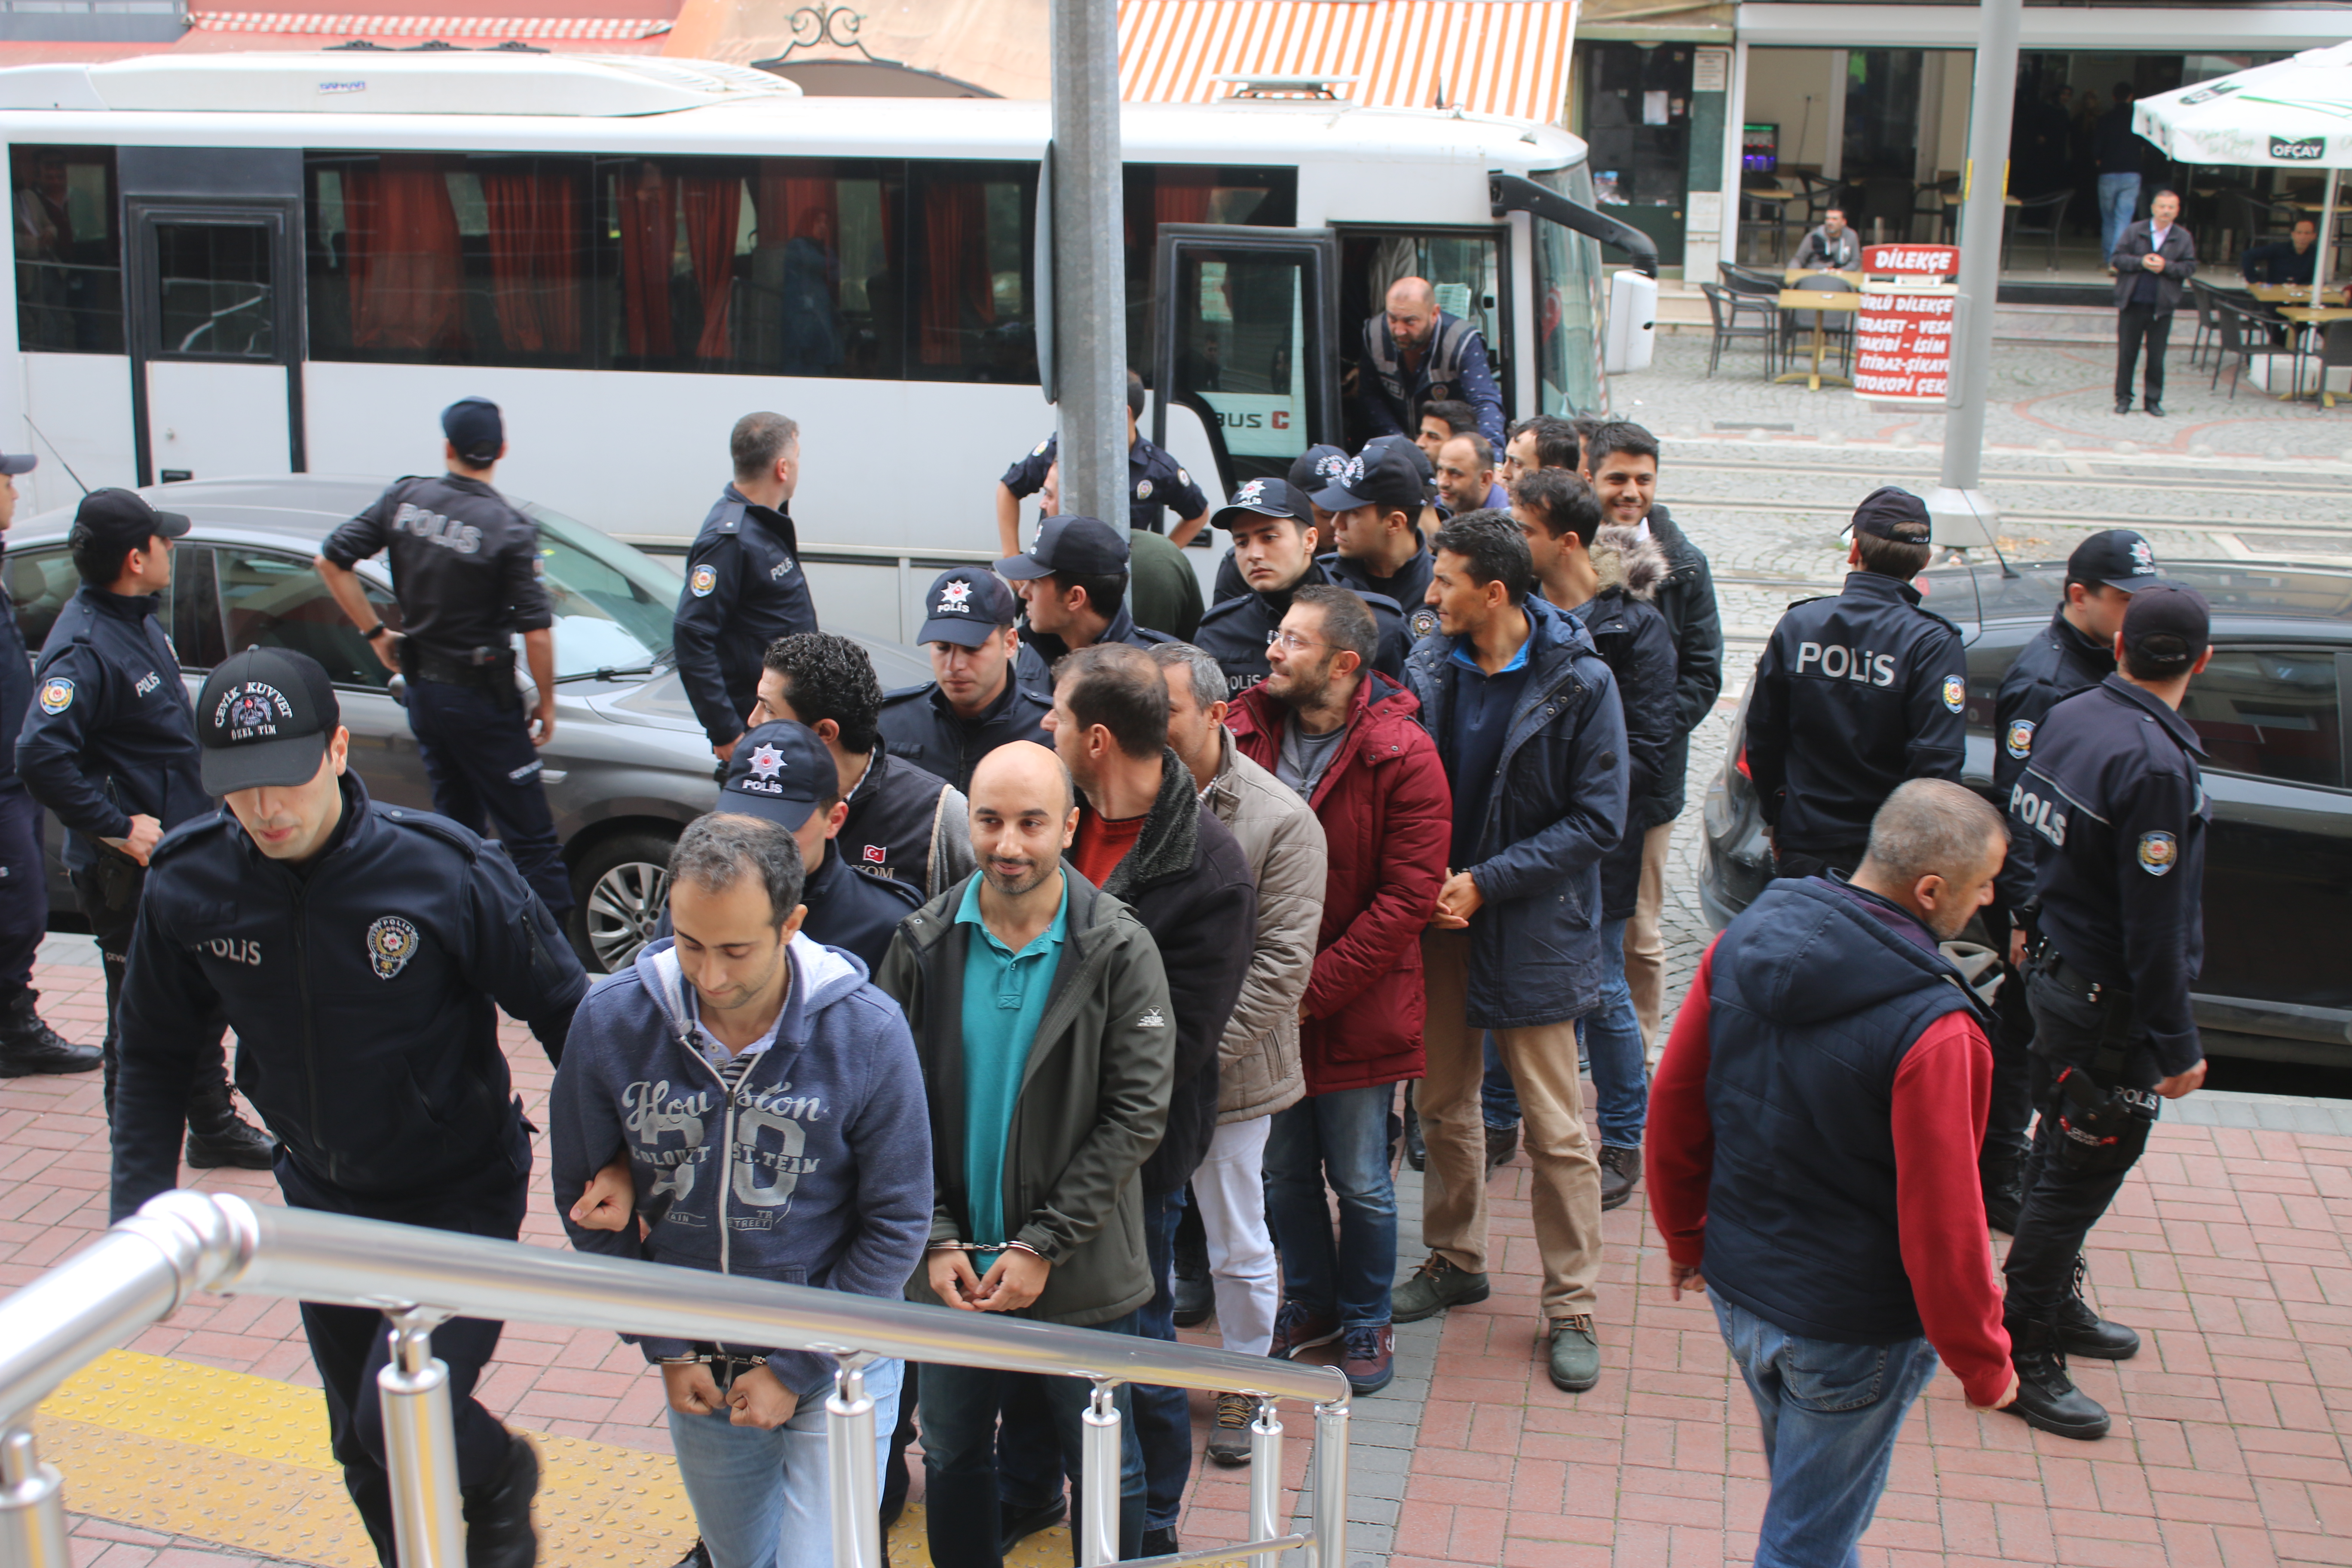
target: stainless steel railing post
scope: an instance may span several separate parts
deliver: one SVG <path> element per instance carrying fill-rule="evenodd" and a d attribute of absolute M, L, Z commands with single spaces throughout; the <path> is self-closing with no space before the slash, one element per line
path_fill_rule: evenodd
<path fill-rule="evenodd" d="M 1285 1533 L 1285 1521 L 1281 1516 L 1283 1427 L 1274 1400 L 1261 1397 L 1255 1420 L 1251 1423 L 1250 1540 L 1270 1542 Z M 1252 1558 L 1252 1568 L 1276 1568 L 1277 1552 L 1261 1552 Z"/>
<path fill-rule="evenodd" d="M 1114 1384 L 1096 1379 L 1087 1410 L 1082 1414 L 1081 1518 L 1077 1521 L 1076 1555 L 1079 1568 L 1099 1568 L 1119 1561 L 1119 1522 L 1123 1461 L 1121 1417 L 1114 1401 Z"/>
<path fill-rule="evenodd" d="M 1348 1568 L 1347 1541 L 1349 1482 L 1348 1401 L 1343 1398 L 1316 1406 L 1316 1438 L 1313 1454 L 1313 1521 L 1316 1544 L 1307 1568 Z"/>
<path fill-rule="evenodd" d="M 835 1386 L 825 1403 L 833 1562 L 836 1568 L 883 1568 L 878 1514 L 876 1405 L 865 1387 L 862 1355 L 844 1355 L 836 1371 Z"/>
<path fill-rule="evenodd" d="M 432 1355 L 429 1333 L 451 1314 L 415 1307 L 385 1310 L 392 1338 L 391 1359 L 378 1374 L 399 1568 L 465 1568 L 465 1533 L 454 1440 L 454 1421 L 446 1364 Z"/>
<path fill-rule="evenodd" d="M 71 1561 L 62 1500 L 62 1480 L 58 1470 L 39 1459 L 34 1433 L 27 1427 L 16 1426 L 0 1434 L 0 1568 L 70 1568 Z"/>

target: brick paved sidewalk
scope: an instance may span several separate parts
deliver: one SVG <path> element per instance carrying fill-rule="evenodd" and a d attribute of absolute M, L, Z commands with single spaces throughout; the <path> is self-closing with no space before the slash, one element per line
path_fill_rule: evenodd
<path fill-rule="evenodd" d="M 2117 1415 L 2115 1436 L 2090 1446 L 2035 1434 L 2012 1416 L 1970 1413 L 1949 1376 L 1939 1375 L 1906 1427 L 1888 1494 L 1862 1554 L 1869 1568 L 2039 1563 L 2210 1568 L 2352 1562 L 2352 1136 L 2172 1122 L 2163 1125 L 2092 1248 L 2093 1291 L 2100 1307 L 2142 1331 L 2147 1346 L 2134 1362 L 2077 1368 L 2083 1385 Z M 1530 1568 L 1714 1568 L 1749 1561 L 1765 1489 L 1753 1418 L 1703 1301 L 1669 1302 L 1643 1199 L 1605 1217 L 1601 1384 L 1580 1397 L 1552 1390 L 1535 1352 L 1537 1274 L 1523 1161 L 1494 1178 L 1498 1263 L 1491 1301 L 1414 1328 L 1394 1396 L 1361 1403 L 1360 1517 L 1395 1521 L 1360 1535 L 1356 1565 L 1527 1564 Z M 95 1077 L 0 1082 L 0 1288 L 25 1282 L 103 1226 L 106 1170 Z M 482 1392 L 491 1407 L 541 1430 L 666 1453 L 657 1382 L 607 1335 L 512 1324 Z M 290 1304 L 201 1300 L 133 1342 L 133 1349 L 309 1384 L 313 1381 Z M 101 1012 L 95 967 L 46 963 L 37 974 L 49 1018 L 78 1037 L 96 1038 Z M 1201 1542 L 1235 1538 L 1244 1471 L 1204 1472 L 1183 1528 Z M 110 1565 L 156 1557 L 198 1568 L 200 1544 L 84 1524 L 85 1552 L 110 1538 Z M 510 1028 L 507 1042 L 528 1107 L 542 1105 L 550 1074 L 534 1043 Z M 197 1185 L 270 1197 L 267 1178 L 242 1173 L 191 1173 Z M 525 1237 L 561 1246 L 542 1179 Z M 1419 1260 L 1417 1226 L 1407 1217 L 1404 1264 Z M 1417 1208 L 1417 1182 L 1407 1172 L 1402 1206 Z M 1297 1477 L 1306 1444 L 1295 1442 L 1285 1470 Z M 2285 1121 L 2293 1110 L 2222 1107 Z"/>

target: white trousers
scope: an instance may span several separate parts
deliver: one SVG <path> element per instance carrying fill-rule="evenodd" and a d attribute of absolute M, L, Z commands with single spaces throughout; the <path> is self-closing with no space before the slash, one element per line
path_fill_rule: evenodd
<path fill-rule="evenodd" d="M 1192 1178 L 1192 1192 L 1199 1205 L 1212 1274 L 1218 1325 L 1223 1349 L 1242 1354 L 1265 1355 L 1269 1350 L 1277 1299 L 1276 1258 L 1266 1218 L 1263 1177 L 1264 1159 L 1272 1117 L 1263 1116 L 1217 1126 L 1203 1161 Z"/>

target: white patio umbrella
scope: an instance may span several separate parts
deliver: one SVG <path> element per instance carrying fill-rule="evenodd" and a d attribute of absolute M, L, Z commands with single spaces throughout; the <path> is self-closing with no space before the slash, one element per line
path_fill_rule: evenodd
<path fill-rule="evenodd" d="M 2314 292 L 2327 284 L 2340 171 L 2352 167 L 2352 42 L 2303 52 L 2289 59 L 2242 70 L 2136 101 L 2133 129 L 2177 162 L 2203 164 L 2319 168 L 2326 172 Z"/>

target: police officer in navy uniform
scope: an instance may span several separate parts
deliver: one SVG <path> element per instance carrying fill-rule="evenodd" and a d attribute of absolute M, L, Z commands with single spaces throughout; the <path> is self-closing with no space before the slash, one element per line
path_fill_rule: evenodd
<path fill-rule="evenodd" d="M 797 536 L 788 506 L 796 487 L 800 448 L 797 424 L 779 414 L 753 413 L 738 421 L 730 437 L 735 477 L 708 514 L 689 552 L 674 630 L 674 654 L 688 699 L 719 759 L 725 762 L 752 708 L 763 650 L 778 637 L 818 629 L 813 599 L 797 557 Z"/>
<path fill-rule="evenodd" d="M 2029 763 L 2036 733 L 2051 710 L 2061 700 L 2102 681 L 2116 669 L 2114 642 L 2133 595 L 2161 582 L 2151 548 L 2140 533 L 2120 528 L 2095 533 L 2078 544 L 2068 559 L 2061 602 L 2046 628 L 2025 645 L 2004 675 L 1997 698 L 1993 779 L 1997 799 L 2005 802 Z M 2015 839 L 1997 879 L 1994 900 L 1985 912 L 1990 931 L 2005 954 L 2012 980 L 1997 994 L 1995 1009 L 2002 1026 L 1992 1037 L 1996 1068 L 1982 1161 L 1987 1214 L 1995 1229 L 2013 1234 L 2017 1223 L 2032 1101 L 2028 1055 L 2032 1028 L 2022 967 L 2036 858 L 2036 838 L 2030 835 Z"/>
<path fill-rule="evenodd" d="M 917 638 L 930 655 L 934 681 L 893 691 L 885 696 L 877 723 L 888 752 L 966 791 L 978 763 L 990 751 L 1011 741 L 1026 740 L 1051 746 L 1043 721 L 1051 701 L 1022 688 L 1013 676 L 1018 652 L 1019 600 L 999 577 L 983 567 L 957 567 L 940 574 L 927 591 L 925 620 Z"/>
<path fill-rule="evenodd" d="M 1964 753 L 1966 690 L 1963 640 L 1957 626 L 1924 607 L 1912 582 L 1931 556 L 1930 521 L 1921 499 L 1899 488 L 1884 487 L 1865 498 L 1853 515 L 1848 574 L 1840 596 L 1799 602 L 1783 614 L 1759 659 L 1751 686 L 1744 733 L 1747 762 L 1770 836 L 1778 876 L 1850 874 L 1864 858 L 1871 819 L 1895 787 L 1911 777 L 1959 781 Z"/>
<path fill-rule="evenodd" d="M 2125 1360 L 2139 1348 L 2134 1331 L 2101 1318 L 2083 1298 L 2082 1247 L 2143 1149 L 2163 1098 L 2181 1098 L 2202 1085 L 2206 1068 L 2189 990 L 2202 964 L 2201 889 L 2210 805 L 2202 786 L 2199 737 L 2178 711 L 2190 680 L 2210 659 L 2209 606 L 2196 591 L 2166 584 L 2133 595 L 2116 643 L 2120 668 L 2051 709 L 2008 800 L 2012 842 L 2036 841 L 2027 991 L 2034 1023 L 2033 1086 L 2040 1112 L 2023 1205 L 2006 1260 L 2005 1315 L 2021 1386 L 2013 1411 L 2042 1430 L 2092 1440 L 2109 1430 L 2108 1413 L 2068 1378 L 2068 1356 Z"/>
<path fill-rule="evenodd" d="M 33 677 L 34 698 L 16 746 L 16 773 L 34 800 L 57 815 L 68 832 L 65 858 L 75 892 L 103 957 L 108 1018 L 103 1044 L 104 1099 L 111 1119 L 116 1087 L 122 979 L 152 854 L 164 833 L 215 808 L 198 774 L 195 727 L 174 648 L 156 618 L 162 593 L 172 584 L 171 543 L 191 527 L 186 516 L 157 510 L 133 491 L 107 488 L 83 497 L 68 542 L 82 586 L 54 621 Z M 196 1019 L 210 1044 L 194 1070 L 184 1103 L 189 1165 L 268 1169 L 274 1141 L 236 1115 L 221 1049 L 223 1026 L 216 1016 Z M 182 1146 L 175 1130 L 169 1146 L 143 1152 L 169 1163 Z"/>
<path fill-rule="evenodd" d="M 287 1205 L 512 1241 L 526 1210 L 530 1139 L 498 1037 L 499 1010 L 524 1021 L 554 1060 L 588 981 L 553 917 L 501 849 L 441 816 L 375 805 L 348 764 L 349 739 L 327 671 L 307 656 L 276 648 L 235 653 L 207 679 L 198 704 L 204 784 L 226 807 L 178 827 L 157 846 L 122 994 L 122 1042 L 110 1211 L 118 1221 L 176 1183 L 168 1151 L 192 1080 L 213 1057 L 212 1020 L 224 1013 L 238 1033 L 238 1081 L 283 1142 L 274 1170 Z M 530 1513 L 539 1464 L 528 1441 L 506 1430 L 470 1394 L 500 1335 L 500 1323 L 458 1318 L 432 1330 L 432 1352 L 448 1369 L 469 1568 L 528 1568 L 537 1556 Z M 301 1319 L 326 1396 L 333 1452 L 381 1562 L 394 1563 L 394 1533 L 377 1380 L 389 1347 L 384 1316 L 375 1310 L 302 1303 Z"/>
<path fill-rule="evenodd" d="M 1119 642 L 1139 647 L 1175 640 L 1162 633 L 1138 626 L 1125 605 L 1130 547 L 1126 536 L 1097 519 L 1080 516 L 1057 516 L 1042 519 L 1030 549 L 995 563 L 996 574 L 1013 582 L 1026 608 L 1014 679 L 1051 704 L 1053 666 L 1071 650 L 1100 642 Z"/>
<path fill-rule="evenodd" d="M 6 739 L 0 750 L 0 1078 L 89 1071 L 101 1065 L 102 1050 L 71 1042 L 50 1028 L 37 1012 L 37 993 L 31 989 L 32 967 L 46 929 L 48 908 L 43 807 L 17 777 L 14 744 L 33 701 L 32 661 L 5 579 L 0 579 L 0 737 Z M 5 534 L 13 521 L 17 496 L 13 479 L 32 470 L 37 459 L 29 455 L 0 455 L 0 555 L 5 555 Z"/>
<path fill-rule="evenodd" d="M 1271 670 L 1265 654 L 1299 587 L 1331 584 L 1337 579 L 1313 555 L 1319 540 L 1308 498 L 1280 479 L 1254 479 L 1239 487 L 1231 503 L 1215 512 L 1212 526 L 1231 531 L 1247 591 L 1213 606 L 1203 617 L 1194 643 L 1216 660 L 1225 675 L 1229 695 L 1235 695 L 1265 680 Z M 1403 612 L 1394 601 L 1379 595 L 1360 594 L 1373 613 L 1381 635 L 1374 668 L 1402 683 L 1404 658 L 1410 647 Z"/>
<path fill-rule="evenodd" d="M 1433 484 L 1433 474 L 1419 447 L 1400 437 L 1380 437 L 1370 443 L 1309 497 L 1318 512 L 1329 518 L 1332 552 L 1318 559 L 1334 579 L 1365 595 L 1381 595 L 1404 609 L 1409 635 L 1415 643 L 1436 631 L 1436 611 L 1425 602 L 1434 571 L 1434 559 L 1420 523 Z"/>
<path fill-rule="evenodd" d="M 1128 391 L 1129 527 L 1152 533 L 1163 533 L 1180 546 L 1199 533 L 1205 521 L 1209 505 L 1200 488 L 1171 456 L 1138 433 L 1137 422 L 1143 409 L 1145 394 L 1140 378 L 1130 372 Z M 1009 556 L 1018 551 L 1019 501 L 1041 489 L 1057 457 L 1058 432 L 1038 444 L 1028 455 L 1010 467 L 999 482 L 996 504 L 1001 545 Z M 1172 531 L 1164 526 L 1163 510 L 1173 509 L 1179 521 Z"/>
<path fill-rule="evenodd" d="M 478 397 L 463 399 L 444 410 L 446 474 L 397 479 L 373 505 L 333 531 L 315 562 L 323 581 L 386 666 L 405 677 L 405 704 L 438 812 L 479 835 L 492 827 L 527 881 L 560 920 L 575 901 L 543 788 L 538 751 L 554 732 L 556 705 L 552 606 L 542 582 L 537 529 L 490 485 L 506 447 L 499 407 Z M 376 618 L 352 566 L 387 550 L 404 626 L 396 632 Z M 511 634 L 520 630 L 537 695 L 535 710 L 526 717 L 516 679 Z"/>

